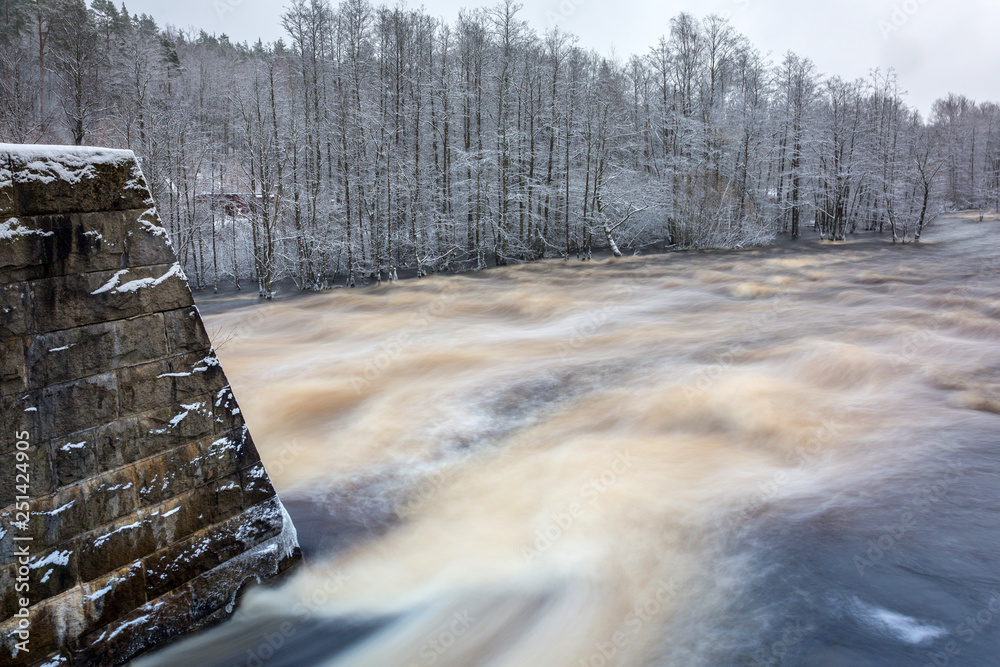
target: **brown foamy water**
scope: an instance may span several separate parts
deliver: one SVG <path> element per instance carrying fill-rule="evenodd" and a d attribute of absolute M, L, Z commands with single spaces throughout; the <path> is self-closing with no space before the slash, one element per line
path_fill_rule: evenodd
<path fill-rule="evenodd" d="M 281 590 L 250 593 L 236 622 L 158 658 L 174 665 L 187 650 L 202 664 L 457 665 L 863 664 L 915 664 L 956 631 L 942 612 L 922 616 L 902 603 L 902 584 L 879 588 L 895 571 L 888 568 L 924 547 L 916 528 L 875 560 L 865 551 L 906 504 L 909 490 L 933 484 L 997 431 L 1000 396 L 1000 290 L 996 224 L 940 220 L 924 244 L 894 247 L 877 241 L 637 258 L 588 264 L 555 261 L 467 276 L 439 277 L 366 291 L 343 291 L 210 316 L 207 322 L 264 461 L 296 524 L 310 564 Z M 819 560 L 799 592 L 776 593 L 765 581 L 786 581 L 814 556 Z M 949 484 L 945 500 L 958 497 L 959 483 Z M 925 527 L 946 520 L 928 513 Z"/>

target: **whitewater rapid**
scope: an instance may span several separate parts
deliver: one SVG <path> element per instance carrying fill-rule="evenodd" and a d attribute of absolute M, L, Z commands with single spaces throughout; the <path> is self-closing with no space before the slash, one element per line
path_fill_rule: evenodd
<path fill-rule="evenodd" d="M 818 665 L 985 665 L 1000 655 L 1000 279 L 1000 223 L 954 217 L 938 220 L 921 245 L 894 246 L 875 237 L 838 244 L 801 243 L 748 251 L 677 254 L 588 263 L 557 261 L 322 295 L 211 315 L 207 323 L 263 458 L 295 523 L 310 566 L 278 590 L 252 592 L 242 601 L 236 621 L 152 658 L 145 664 L 393 666 Z"/>

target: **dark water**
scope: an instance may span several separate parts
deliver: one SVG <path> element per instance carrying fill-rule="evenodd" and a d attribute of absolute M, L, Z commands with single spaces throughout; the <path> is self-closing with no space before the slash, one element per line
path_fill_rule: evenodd
<path fill-rule="evenodd" d="M 839 245 L 800 244 L 738 253 L 702 253 L 589 264 L 555 262 L 499 270 L 482 277 L 437 278 L 368 292 L 341 292 L 269 307 L 212 315 L 209 324 L 261 451 L 295 521 L 311 566 L 279 590 L 250 593 L 234 622 L 148 660 L 153 665 L 742 665 L 891 666 L 1000 665 L 1000 224 L 956 217 L 938 221 L 924 244 L 900 247 L 871 238 Z"/>

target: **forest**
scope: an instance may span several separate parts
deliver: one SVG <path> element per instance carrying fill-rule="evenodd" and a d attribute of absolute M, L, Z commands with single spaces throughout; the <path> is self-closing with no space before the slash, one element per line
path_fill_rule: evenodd
<path fill-rule="evenodd" d="M 230 282 L 269 298 L 284 279 L 304 291 L 398 280 L 399 276 L 484 268 L 545 258 L 592 258 L 595 251 L 619 255 L 676 249 L 735 248 L 769 244 L 780 234 L 842 240 L 858 232 L 879 232 L 896 242 L 919 241 L 926 224 L 945 209 L 1000 209 L 1000 105 L 951 94 L 936 102 L 928 119 L 910 106 L 893 72 L 874 70 L 858 81 L 821 73 L 807 57 L 792 53 L 774 58 L 760 51 L 722 17 L 681 14 L 669 21 L 658 44 L 626 58 L 606 58 L 555 27 L 541 32 L 519 19 L 520 6 L 509 0 L 444 21 L 417 10 L 353 0 L 290 0 L 282 17 L 287 39 L 271 44 L 233 43 L 228 37 L 180 31 L 105 0 L 0 0 L 0 141 L 108 146 L 135 150 L 193 287 L 208 288 Z"/>

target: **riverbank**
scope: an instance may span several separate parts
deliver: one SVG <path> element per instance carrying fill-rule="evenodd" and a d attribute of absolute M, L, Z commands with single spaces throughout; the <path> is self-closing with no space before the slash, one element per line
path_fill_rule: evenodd
<path fill-rule="evenodd" d="M 284 279 L 275 283 L 275 297 L 270 301 L 259 298 L 253 281 L 243 281 L 241 290 L 229 282 L 220 284 L 217 291 L 210 287 L 194 291 L 195 299 L 203 315 L 210 316 L 248 308 L 260 307 L 269 303 L 290 303 L 316 296 L 344 290 L 359 292 L 380 290 L 423 280 L 417 276 L 415 270 L 400 270 L 400 279 L 395 283 L 358 282 L 354 288 L 347 288 L 347 277 L 340 276 L 330 281 L 330 288 L 318 292 L 299 289 L 291 279 Z M 780 234 L 772 245 L 755 248 L 697 250 L 665 250 L 629 255 L 622 259 L 633 257 L 695 256 L 701 254 L 733 253 L 738 254 L 771 248 L 776 250 L 805 251 L 817 251 L 845 246 L 880 244 L 892 245 L 890 233 L 861 232 L 842 243 L 828 243 L 810 234 L 793 240 L 788 234 Z M 611 251 L 602 250 L 593 253 L 593 260 L 582 261 L 576 257 L 546 259 L 505 266 L 493 266 L 481 271 L 461 270 L 431 274 L 435 276 L 462 276 L 474 278 L 486 278 L 495 272 L 518 267 L 535 265 L 560 264 L 583 270 L 590 266 L 614 261 Z M 978 213 L 970 212 L 950 215 L 952 219 L 978 219 Z M 933 223 L 925 229 L 924 242 L 932 241 L 933 227 Z M 1000 219 L 995 215 L 986 219 Z"/>

